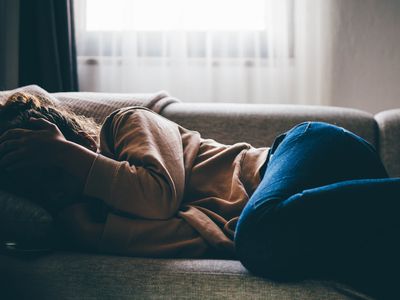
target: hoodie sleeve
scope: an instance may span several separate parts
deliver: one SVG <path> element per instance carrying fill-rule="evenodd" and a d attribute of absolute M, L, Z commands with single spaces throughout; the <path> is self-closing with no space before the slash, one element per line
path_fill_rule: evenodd
<path fill-rule="evenodd" d="M 101 132 L 101 149 L 109 155 L 98 154 L 92 166 L 87 179 L 84 190 L 85 195 L 101 199 L 116 212 L 146 219 L 167 220 L 176 214 L 182 200 L 184 190 L 185 176 L 182 141 L 178 125 L 153 112 L 143 108 L 137 108 L 122 109 L 115 112 L 106 119 Z"/>

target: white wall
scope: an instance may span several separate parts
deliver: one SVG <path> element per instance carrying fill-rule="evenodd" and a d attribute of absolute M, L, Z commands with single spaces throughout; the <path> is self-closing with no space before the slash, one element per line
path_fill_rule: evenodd
<path fill-rule="evenodd" d="M 386 109 L 400 107 L 400 0 L 334 0 L 334 6 L 337 10 L 333 22 L 334 37 L 332 53 L 331 100 L 332 105 L 360 108 L 373 113 Z"/>

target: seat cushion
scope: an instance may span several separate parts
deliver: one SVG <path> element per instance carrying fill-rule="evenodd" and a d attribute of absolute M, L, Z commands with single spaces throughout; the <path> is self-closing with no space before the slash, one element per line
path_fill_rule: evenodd
<path fill-rule="evenodd" d="M 229 260 L 189 259 L 150 259 L 68 253 L 56 253 L 29 260 L 12 257 L 0 256 L 0 274 L 7 275 L 6 280 L 2 280 L 3 291 L 8 291 L 6 295 L 12 298 L 57 299 L 179 299 L 368 299 L 368 297 L 345 285 L 330 281 L 317 281 L 309 280 L 301 282 L 283 283 L 275 282 L 250 275 L 238 261 Z"/>

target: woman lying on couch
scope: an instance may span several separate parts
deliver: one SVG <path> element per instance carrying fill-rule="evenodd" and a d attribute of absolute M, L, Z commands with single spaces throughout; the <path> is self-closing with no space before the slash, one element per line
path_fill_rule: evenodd
<path fill-rule="evenodd" d="M 10 97 L 0 109 L 0 167 L 24 186 L 25 190 L 46 199 L 42 204 L 55 214 L 69 236 L 82 248 L 100 252 L 139 256 L 164 257 L 207 257 L 212 256 L 237 257 L 252 273 L 282 279 L 321 275 L 351 274 L 358 272 L 373 271 L 376 266 L 398 262 L 400 230 L 400 178 L 389 178 L 375 150 L 366 141 L 343 128 L 320 122 L 308 122 L 300 124 L 276 138 L 271 148 L 255 148 L 245 143 L 225 145 L 209 139 L 204 139 L 196 132 L 188 130 L 141 106 L 119 109 L 108 116 L 101 127 L 88 118 L 76 115 L 56 105 L 49 100 L 18 92 Z"/>

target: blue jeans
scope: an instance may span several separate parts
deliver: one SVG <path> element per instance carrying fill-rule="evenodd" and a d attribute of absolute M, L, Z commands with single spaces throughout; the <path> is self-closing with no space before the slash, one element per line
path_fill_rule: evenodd
<path fill-rule="evenodd" d="M 372 146 L 360 137 L 340 127 L 320 122 L 307 122 L 298 125 L 275 140 L 266 163 L 263 179 L 245 207 L 238 221 L 235 237 L 235 245 L 238 258 L 247 269 L 256 274 L 277 279 L 295 279 L 319 276 L 350 276 L 359 277 L 372 268 L 399 261 L 400 221 L 400 178 L 389 178 L 381 160 Z"/>

